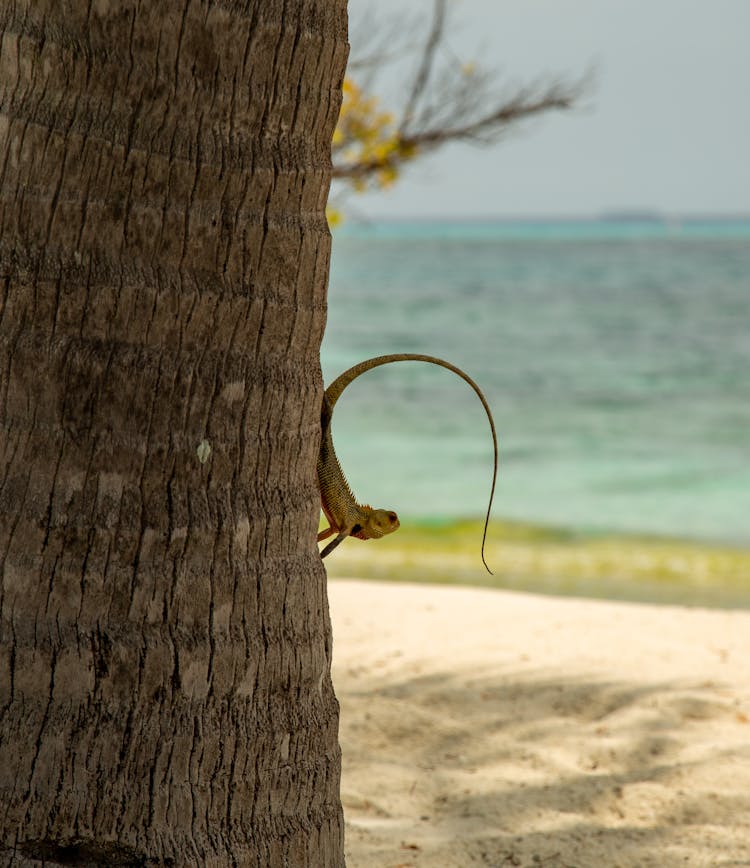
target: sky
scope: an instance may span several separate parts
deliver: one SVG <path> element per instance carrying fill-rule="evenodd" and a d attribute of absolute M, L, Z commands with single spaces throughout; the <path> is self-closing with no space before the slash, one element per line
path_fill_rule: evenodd
<path fill-rule="evenodd" d="M 344 209 L 353 217 L 589 216 L 604 212 L 653 210 L 672 215 L 750 214 L 750 0 L 451 0 L 450 50 L 460 58 L 497 71 L 500 87 L 557 75 L 575 78 L 594 68 L 594 83 L 578 109 L 545 115 L 516 129 L 509 138 L 487 149 L 458 143 L 411 165 L 391 191 L 348 198 Z M 431 10 L 432 0 L 349 0 L 352 21 L 366 7 L 374 15 Z"/>

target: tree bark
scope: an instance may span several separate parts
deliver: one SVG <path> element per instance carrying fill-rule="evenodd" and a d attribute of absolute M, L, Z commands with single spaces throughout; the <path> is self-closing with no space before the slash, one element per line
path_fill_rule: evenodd
<path fill-rule="evenodd" d="M 0 5 L 0 807 L 0 865 L 343 866 L 343 823 L 339 797 L 338 709 L 330 681 L 331 643 L 324 572 L 315 544 L 319 506 L 315 474 L 322 392 L 318 352 L 324 326 L 330 238 L 324 215 L 330 177 L 330 147 L 347 53 L 345 0 L 10 0 Z"/>

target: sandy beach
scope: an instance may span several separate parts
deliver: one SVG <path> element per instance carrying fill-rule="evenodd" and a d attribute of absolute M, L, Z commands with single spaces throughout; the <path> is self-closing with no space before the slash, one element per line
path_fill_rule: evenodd
<path fill-rule="evenodd" d="M 334 633 L 334 682 L 341 705 L 342 795 L 347 824 L 348 868 L 462 868 L 468 866 L 571 868 L 645 868 L 750 866 L 750 612 L 603 602 L 490 590 L 332 579 L 329 590 Z"/>

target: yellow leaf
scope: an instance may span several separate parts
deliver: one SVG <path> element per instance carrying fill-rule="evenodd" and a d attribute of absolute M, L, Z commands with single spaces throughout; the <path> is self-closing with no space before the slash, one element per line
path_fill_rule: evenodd
<path fill-rule="evenodd" d="M 326 208 L 326 216 L 330 228 L 334 228 L 340 225 L 343 221 L 343 216 L 340 210 L 332 207 L 331 205 Z"/>

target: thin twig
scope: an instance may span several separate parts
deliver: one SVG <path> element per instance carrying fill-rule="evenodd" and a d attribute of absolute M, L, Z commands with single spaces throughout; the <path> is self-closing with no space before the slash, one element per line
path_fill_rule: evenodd
<path fill-rule="evenodd" d="M 442 39 L 445 20 L 446 0 L 434 0 L 432 26 L 424 47 L 419 67 L 413 81 L 411 90 L 403 111 L 399 131 L 405 131 L 411 120 L 418 102 L 428 84 L 435 57 L 436 51 Z"/>

